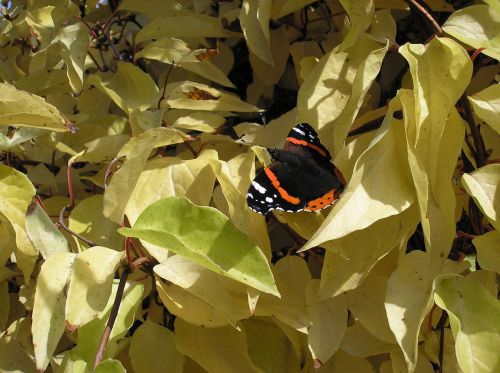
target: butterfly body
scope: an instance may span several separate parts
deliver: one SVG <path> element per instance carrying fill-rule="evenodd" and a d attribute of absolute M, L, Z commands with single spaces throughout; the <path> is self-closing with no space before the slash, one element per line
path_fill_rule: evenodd
<path fill-rule="evenodd" d="M 305 123 L 301 123 L 292 128 L 287 137 L 284 149 L 268 149 L 273 161 L 270 165 L 257 174 L 250 187 L 247 194 L 247 205 L 255 212 L 265 214 L 274 209 L 291 212 L 308 211 L 314 212 L 330 206 L 339 196 L 345 184 L 340 173 L 331 162 L 331 156 L 327 149 L 322 145 L 316 133 L 311 126 Z"/>

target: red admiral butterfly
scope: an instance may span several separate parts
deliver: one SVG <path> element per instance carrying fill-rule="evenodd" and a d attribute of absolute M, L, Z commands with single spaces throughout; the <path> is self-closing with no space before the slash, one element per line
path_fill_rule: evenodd
<path fill-rule="evenodd" d="M 303 122 L 293 127 L 287 136 L 284 149 L 268 149 L 273 161 L 269 166 L 260 171 L 250 185 L 247 195 L 247 203 L 250 209 L 261 214 L 266 214 L 273 209 L 291 212 L 307 211 L 314 212 L 330 206 L 339 196 L 345 186 L 345 182 L 340 172 L 331 162 L 331 156 L 327 149 L 322 145 L 317 134 L 309 124 Z"/>

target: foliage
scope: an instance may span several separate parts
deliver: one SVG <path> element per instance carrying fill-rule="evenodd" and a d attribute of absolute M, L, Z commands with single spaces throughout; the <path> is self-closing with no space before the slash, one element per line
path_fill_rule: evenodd
<path fill-rule="evenodd" d="M 15 0 L 1 3 L 0 30 L 0 371 L 129 372 L 492 372 L 500 370 L 500 331 L 497 277 L 500 272 L 500 84 L 500 7 L 497 1 L 400 0 L 253 1 L 155 0 Z M 274 213 L 264 217 L 248 210 L 244 197 L 258 167 L 271 161 L 265 147 L 281 147 L 290 128 L 300 121 L 314 125 L 348 183 L 335 206 L 317 213 Z"/>

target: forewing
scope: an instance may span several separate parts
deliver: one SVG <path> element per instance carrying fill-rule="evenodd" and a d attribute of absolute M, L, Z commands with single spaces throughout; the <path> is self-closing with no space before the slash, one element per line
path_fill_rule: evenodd
<path fill-rule="evenodd" d="M 313 158 L 323 162 L 326 161 L 330 162 L 332 158 L 328 150 L 322 145 L 317 133 L 308 123 L 300 123 L 293 127 L 289 133 L 286 140 L 284 149 L 291 152 L 307 158 Z"/>

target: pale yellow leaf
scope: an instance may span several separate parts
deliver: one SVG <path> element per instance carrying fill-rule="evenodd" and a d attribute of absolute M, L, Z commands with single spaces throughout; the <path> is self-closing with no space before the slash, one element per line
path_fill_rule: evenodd
<path fill-rule="evenodd" d="M 313 358 L 325 363 L 338 349 L 344 336 L 347 326 L 348 311 L 344 294 L 340 294 L 332 298 L 321 299 L 319 292 L 320 280 L 314 279 L 309 282 L 306 292 L 307 311 L 311 319 L 312 324 L 308 331 L 308 345 Z"/>
<path fill-rule="evenodd" d="M 271 54 L 269 42 L 270 37 L 269 24 L 271 13 L 272 0 L 243 0 L 241 7 L 240 22 L 249 50 L 253 52 L 256 56 L 269 65 L 274 65 L 273 59 Z"/>
<path fill-rule="evenodd" d="M 358 322 L 353 325 L 349 326 L 346 330 L 341 344 L 340 349 L 348 353 L 353 356 L 360 357 L 368 357 L 383 354 L 390 352 L 399 350 L 399 345 L 385 342 L 377 338 L 377 336 L 372 334 Z"/>
<path fill-rule="evenodd" d="M 477 251 L 477 259 L 481 267 L 481 268 L 498 273 L 500 273 L 500 233 L 495 230 L 486 233 L 473 239 L 473 243 Z"/>
<path fill-rule="evenodd" d="M 462 42 L 471 46 L 476 49 L 485 48 L 483 53 L 498 60 L 500 59 L 500 9 L 492 4 L 491 5 L 479 4 L 466 7 L 455 12 L 449 17 L 442 27 L 444 31 Z"/>
<path fill-rule="evenodd" d="M 38 276 L 35 295 L 32 318 L 32 330 L 36 364 L 39 370 L 45 370 L 54 352 L 65 329 L 65 316 L 66 293 L 65 289 L 71 270 L 76 255 L 68 252 L 61 252 L 53 255 L 45 261 Z"/>
<path fill-rule="evenodd" d="M 339 51 L 344 51 L 348 48 L 351 47 L 368 28 L 371 24 L 375 9 L 375 7 L 372 0 L 360 0 L 356 1 L 344 0 L 339 0 L 345 10 L 349 19 L 350 23 L 349 29 L 341 44 L 338 48 Z"/>
<path fill-rule="evenodd" d="M 244 331 L 239 331 L 231 327 L 207 328 L 199 327 L 188 323 L 177 317 L 175 324 L 175 340 L 177 348 L 180 352 L 188 356 L 194 360 L 209 372 L 228 373 L 240 372 L 251 373 L 264 372 L 254 365 L 249 355 L 246 339 Z"/>
<path fill-rule="evenodd" d="M 314 2 L 313 0 L 274 0 L 272 3 L 271 16 L 274 20 L 278 19 L 286 15 L 294 12 L 301 9 L 307 5 Z"/>
<path fill-rule="evenodd" d="M 74 261 L 69 288 L 68 287 L 66 310 L 66 319 L 68 323 L 77 327 L 85 324 L 97 317 L 104 309 L 109 300 L 111 293 L 111 289 L 115 271 L 124 253 L 106 248 L 101 246 L 94 246 L 79 254 Z"/>
<path fill-rule="evenodd" d="M 58 132 L 75 131 L 75 127 L 61 114 L 57 108 L 47 102 L 41 97 L 18 89 L 10 84 L 4 83 L 0 83 L 0 125 L 15 126 L 23 126 L 41 128 Z"/>
<path fill-rule="evenodd" d="M 500 84 L 494 84 L 468 98 L 473 107 L 475 114 L 492 128 L 500 135 Z"/>
<path fill-rule="evenodd" d="M 500 164 L 489 164 L 469 174 L 464 174 L 462 177 L 462 183 L 467 192 L 476 202 L 493 226 L 498 230 L 500 229 Z"/>

